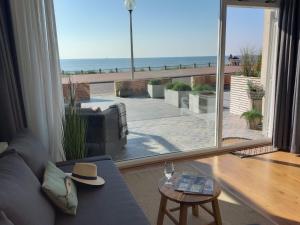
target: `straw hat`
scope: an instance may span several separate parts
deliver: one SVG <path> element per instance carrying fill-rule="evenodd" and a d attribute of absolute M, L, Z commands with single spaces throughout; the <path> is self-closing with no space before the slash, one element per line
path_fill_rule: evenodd
<path fill-rule="evenodd" d="M 76 163 L 73 168 L 72 173 L 67 174 L 74 180 L 78 182 L 90 185 L 99 186 L 104 184 L 105 183 L 104 179 L 98 176 L 97 175 L 97 165 L 92 163 Z"/>

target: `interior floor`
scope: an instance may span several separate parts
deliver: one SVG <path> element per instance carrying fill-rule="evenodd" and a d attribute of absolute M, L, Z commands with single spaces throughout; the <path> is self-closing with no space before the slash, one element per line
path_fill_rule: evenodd
<path fill-rule="evenodd" d="M 269 220 L 270 224 L 287 225 L 293 225 L 300 224 L 300 202 L 299 198 L 300 182 L 300 158 L 292 154 L 284 152 L 276 152 L 248 158 L 240 158 L 230 154 L 202 159 L 194 159 L 186 161 L 181 161 L 175 162 L 176 171 L 185 170 L 187 164 L 203 174 L 213 175 L 220 183 L 225 193 L 229 193 L 260 214 Z M 151 166 L 121 170 L 126 180 L 130 180 L 132 172 L 140 173 L 157 168 L 160 176 L 163 176 L 163 164 L 158 164 Z M 142 189 L 144 186 L 138 186 Z"/>

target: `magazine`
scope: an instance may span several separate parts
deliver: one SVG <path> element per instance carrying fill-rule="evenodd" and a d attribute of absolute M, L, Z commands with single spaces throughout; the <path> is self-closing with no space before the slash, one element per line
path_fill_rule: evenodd
<path fill-rule="evenodd" d="M 179 191 L 190 194 L 210 195 L 213 195 L 214 187 L 214 182 L 211 178 L 200 176 L 192 175 L 188 175 L 184 174 L 180 176 L 177 182 L 176 182 L 174 186 L 176 191 Z"/>

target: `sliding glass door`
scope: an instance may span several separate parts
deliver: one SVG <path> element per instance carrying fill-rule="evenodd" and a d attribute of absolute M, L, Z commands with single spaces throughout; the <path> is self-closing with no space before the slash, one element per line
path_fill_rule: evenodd
<path fill-rule="evenodd" d="M 272 133 L 274 97 L 274 83 L 277 40 L 277 9 L 273 9 L 253 6 L 249 7 L 241 6 L 241 2 L 238 5 L 227 5 L 226 47 L 225 52 L 227 63 L 231 66 L 240 67 L 240 71 L 230 76 L 230 86 L 225 86 L 223 94 L 223 128 L 222 141 L 223 145 L 239 144 L 243 142 L 249 142 L 261 140 L 270 140 Z"/>
<path fill-rule="evenodd" d="M 87 141 L 100 147 L 91 151 L 87 149 L 87 154 L 109 154 L 116 161 L 171 155 L 181 156 L 215 150 L 225 144 L 231 144 L 243 139 L 255 139 L 264 135 L 263 130 L 271 130 L 272 116 L 268 109 L 272 106 L 272 90 L 272 77 L 261 75 L 271 73 L 270 56 L 274 54 L 265 50 L 265 44 L 254 36 L 262 36 L 262 29 L 251 36 L 257 49 L 253 52 L 247 45 L 244 30 L 248 22 L 255 23 L 261 27 L 264 22 L 264 10 L 254 13 L 260 20 L 251 21 L 251 14 L 237 13 L 229 6 L 245 4 L 243 1 L 215 0 L 190 0 L 186 1 L 174 0 L 137 1 L 137 6 L 130 11 L 120 2 L 107 0 L 99 2 L 79 0 L 71 3 L 66 0 L 54 0 L 55 4 L 62 78 L 67 108 L 70 103 L 69 89 L 70 83 L 76 83 L 76 98 L 80 113 L 87 113 L 102 119 L 98 126 L 92 123 L 87 126 Z M 248 81 L 243 79 L 245 86 L 242 93 L 239 87 L 232 87 L 245 71 L 244 65 L 245 54 L 252 63 L 255 74 L 260 74 L 264 95 L 263 100 L 259 103 L 253 103 L 258 111 L 256 117 L 262 119 L 255 122 L 262 131 L 254 131 L 248 128 L 247 118 L 253 114 L 240 116 L 248 110 L 241 110 L 236 115 L 235 110 L 243 105 L 248 94 L 247 89 Z M 266 45 L 270 42 L 266 39 Z"/>

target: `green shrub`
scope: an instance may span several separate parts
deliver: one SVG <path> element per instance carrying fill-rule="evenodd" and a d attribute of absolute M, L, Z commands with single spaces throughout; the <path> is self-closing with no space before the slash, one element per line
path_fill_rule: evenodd
<path fill-rule="evenodd" d="M 172 90 L 177 91 L 190 91 L 192 90 L 190 85 L 188 85 L 182 82 L 176 82 L 173 87 Z"/>
<path fill-rule="evenodd" d="M 157 79 L 151 79 L 153 80 L 149 80 L 148 84 L 153 85 L 161 85 L 161 80 Z"/>
<path fill-rule="evenodd" d="M 196 95 L 200 93 L 207 94 L 214 94 L 215 90 L 216 89 L 212 86 L 207 84 L 202 84 L 194 86 L 192 90 L 192 94 Z"/>
<path fill-rule="evenodd" d="M 241 118 L 245 118 L 248 121 L 252 121 L 256 119 L 262 119 L 263 117 L 263 116 L 260 112 L 255 109 L 254 109 L 247 111 L 242 114 L 241 117 Z"/>
<path fill-rule="evenodd" d="M 173 89 L 174 85 L 174 83 L 167 83 L 166 85 L 166 89 L 170 89 L 169 90 Z"/>
<path fill-rule="evenodd" d="M 201 85 L 197 85 L 193 87 L 193 91 L 199 91 L 197 92 L 208 91 L 213 91 L 215 90 L 213 86 L 206 84 L 199 84 Z"/>

